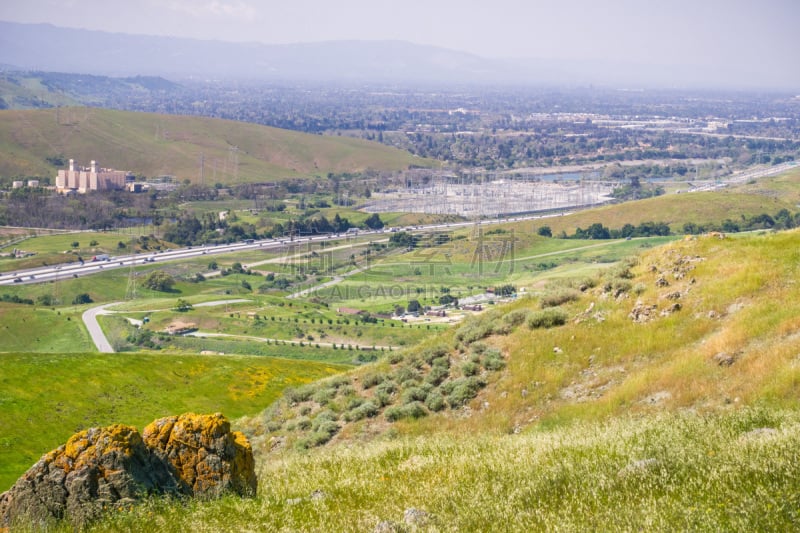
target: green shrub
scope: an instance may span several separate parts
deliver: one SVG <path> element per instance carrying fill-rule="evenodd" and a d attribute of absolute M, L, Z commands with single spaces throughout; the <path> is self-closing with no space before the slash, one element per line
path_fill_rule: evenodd
<path fill-rule="evenodd" d="M 396 392 L 397 388 L 396 384 L 390 380 L 386 380 L 378 385 L 376 388 L 376 393 L 379 392 L 390 394 Z"/>
<path fill-rule="evenodd" d="M 295 422 L 295 427 L 300 430 L 307 430 L 311 429 L 312 425 L 311 419 L 305 416 L 297 418 Z"/>
<path fill-rule="evenodd" d="M 480 369 L 479 365 L 474 362 L 470 362 L 464 363 L 461 367 L 462 373 L 466 376 L 473 376 L 478 373 Z"/>
<path fill-rule="evenodd" d="M 447 383 L 441 387 L 442 392 L 447 394 L 448 403 L 453 408 L 459 407 L 465 404 L 476 396 L 480 389 L 485 386 L 485 382 L 475 376 L 471 376 L 457 379 Z"/>
<path fill-rule="evenodd" d="M 434 347 L 423 350 L 421 354 L 420 354 L 423 360 L 430 365 L 434 360 L 444 356 L 448 355 L 449 351 L 445 345 L 439 345 Z"/>
<path fill-rule="evenodd" d="M 484 368 L 489 371 L 496 371 L 500 370 L 505 367 L 506 364 L 499 350 L 491 349 L 486 352 L 484 356 L 483 365 Z"/>
<path fill-rule="evenodd" d="M 387 378 L 386 374 L 375 372 L 370 372 L 363 375 L 361 379 L 361 386 L 363 390 L 367 390 L 383 382 Z"/>
<path fill-rule="evenodd" d="M 568 318 L 568 314 L 563 309 L 557 308 L 549 308 L 540 311 L 532 312 L 528 319 L 528 327 L 531 329 L 545 329 L 565 324 Z"/>
<path fill-rule="evenodd" d="M 296 388 L 285 388 L 284 395 L 290 403 L 301 403 L 309 400 L 316 390 L 316 386 L 312 385 L 307 385 Z"/>
<path fill-rule="evenodd" d="M 374 396 L 374 400 L 378 402 L 380 407 L 384 407 L 391 404 L 391 398 L 390 393 L 380 390 L 376 389 Z"/>
<path fill-rule="evenodd" d="M 424 402 L 427 396 L 427 392 L 423 389 L 419 387 L 411 387 L 404 390 L 402 394 L 402 404 L 408 404 L 414 402 Z"/>
<path fill-rule="evenodd" d="M 397 382 L 403 383 L 407 381 L 415 381 L 419 380 L 420 376 L 418 371 L 410 367 L 406 366 L 402 366 L 395 371 L 395 378 Z"/>
<path fill-rule="evenodd" d="M 339 394 L 343 396 L 350 396 L 355 395 L 356 391 L 355 387 L 349 384 L 347 384 L 338 389 L 338 394 Z"/>
<path fill-rule="evenodd" d="M 478 354 L 482 354 L 488 349 L 488 345 L 482 342 L 476 342 L 471 345 L 471 349 L 473 353 Z"/>
<path fill-rule="evenodd" d="M 423 404 L 417 401 L 399 406 L 390 407 L 385 410 L 384 415 L 387 421 L 392 422 L 403 419 L 417 419 L 428 415 L 428 413 Z"/>
<path fill-rule="evenodd" d="M 349 422 L 355 421 L 376 416 L 378 413 L 378 408 L 372 401 L 365 401 L 364 403 L 350 410 L 344 414 L 344 419 Z"/>
<path fill-rule="evenodd" d="M 493 332 L 493 324 L 489 320 L 485 321 L 478 321 L 466 324 L 460 328 L 456 333 L 456 339 L 466 345 L 486 337 Z"/>
<path fill-rule="evenodd" d="M 447 356 L 443 356 L 437 358 L 433 360 L 432 365 L 432 367 L 438 367 L 445 368 L 445 369 L 450 367 L 450 358 Z"/>
<path fill-rule="evenodd" d="M 442 366 L 434 365 L 424 379 L 425 383 L 428 383 L 433 385 L 437 385 L 441 384 L 444 380 L 448 378 L 450 374 L 448 368 Z"/>
<path fill-rule="evenodd" d="M 579 290 L 568 288 L 561 288 L 549 292 L 542 296 L 540 301 L 540 305 L 543 309 L 552 307 L 556 307 L 565 303 L 576 301 L 580 298 L 581 294 Z"/>
<path fill-rule="evenodd" d="M 433 391 L 426 397 L 425 404 L 428 409 L 433 412 L 437 412 L 442 410 L 446 407 L 446 403 L 441 393 L 437 391 Z"/>
<path fill-rule="evenodd" d="M 313 401 L 321 405 L 325 405 L 333 399 L 336 395 L 336 390 L 328 388 L 322 388 L 315 392 L 312 397 Z"/>
<path fill-rule="evenodd" d="M 356 408 L 363 404 L 365 400 L 363 398 L 359 397 L 353 397 L 348 400 L 346 406 L 346 410 L 351 410 Z"/>

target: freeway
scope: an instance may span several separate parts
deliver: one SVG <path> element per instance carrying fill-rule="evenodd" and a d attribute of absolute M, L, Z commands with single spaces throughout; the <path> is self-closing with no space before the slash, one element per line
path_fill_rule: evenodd
<path fill-rule="evenodd" d="M 317 242 L 335 242 L 343 240 L 351 241 L 358 238 L 381 235 L 395 231 L 394 229 L 362 230 L 355 234 L 326 234 L 290 239 L 268 239 L 218 245 L 208 245 L 168 250 L 155 253 L 134 254 L 111 257 L 105 260 L 47 266 L 11 272 L 0 273 L 0 285 L 26 284 L 50 282 L 91 275 L 110 270 L 139 265 L 185 260 L 206 255 L 215 255 L 254 250 L 278 250 L 284 247 Z M 402 228 L 396 229 L 415 233 L 424 233 L 473 226 L 475 221 L 435 224 Z M 518 221 L 546 218 L 571 214 L 568 212 L 539 215 L 524 215 L 500 219 L 484 220 L 479 223 L 483 226 Z"/>

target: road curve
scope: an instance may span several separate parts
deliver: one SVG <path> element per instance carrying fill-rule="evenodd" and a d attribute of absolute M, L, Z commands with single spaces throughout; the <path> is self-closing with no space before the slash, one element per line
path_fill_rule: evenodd
<path fill-rule="evenodd" d="M 97 315 L 109 314 L 106 310 L 109 307 L 117 304 L 119 302 L 114 302 L 91 308 L 85 311 L 82 316 L 83 321 L 98 351 L 102 353 L 114 353 L 114 349 L 104 334 L 97 320 Z"/>

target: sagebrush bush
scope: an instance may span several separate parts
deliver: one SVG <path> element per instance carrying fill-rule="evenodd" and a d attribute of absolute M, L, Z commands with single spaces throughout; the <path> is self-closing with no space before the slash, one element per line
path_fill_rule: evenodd
<path fill-rule="evenodd" d="M 469 345 L 492 334 L 498 312 L 489 314 L 486 313 L 480 316 L 474 316 L 467 318 L 461 326 L 457 330 L 455 334 L 455 339 L 459 342 L 465 345 Z"/>
<path fill-rule="evenodd" d="M 390 364 L 397 364 L 403 361 L 404 357 L 402 353 L 398 352 L 393 352 L 391 353 L 390 353 L 387 359 Z"/>
<path fill-rule="evenodd" d="M 440 392 L 436 391 L 431 391 L 433 392 L 429 393 L 425 401 L 425 404 L 428 409 L 433 412 L 437 412 L 442 410 L 446 407 L 446 403 L 444 398 Z"/>
<path fill-rule="evenodd" d="M 450 367 L 450 358 L 447 356 L 443 356 L 437 358 L 432 361 L 432 367 L 438 367 L 446 369 Z"/>
<path fill-rule="evenodd" d="M 386 374 L 379 372 L 368 372 L 363 375 L 361 379 L 361 386 L 363 390 L 369 389 L 383 382 L 387 378 Z"/>
<path fill-rule="evenodd" d="M 447 355 L 449 351 L 445 345 L 437 345 L 437 346 L 429 348 L 424 349 L 421 353 L 421 357 L 427 364 L 432 364 L 434 360 L 440 357 Z"/>
<path fill-rule="evenodd" d="M 336 395 L 336 389 L 330 388 L 322 388 L 313 393 L 311 398 L 313 401 L 321 405 L 327 405 Z"/>
<path fill-rule="evenodd" d="M 390 395 L 395 392 L 396 392 L 397 388 L 396 384 L 392 381 L 386 380 L 381 383 L 375 388 L 376 394 L 381 393 L 385 394 Z"/>
<path fill-rule="evenodd" d="M 411 403 L 398 406 L 393 406 L 388 408 L 384 411 L 384 415 L 388 422 L 393 422 L 406 418 L 415 419 L 427 416 L 428 412 L 421 402 L 416 401 Z"/>
<path fill-rule="evenodd" d="M 481 388 L 485 386 L 485 382 L 474 376 L 470 376 L 453 380 L 444 384 L 440 390 L 447 395 L 448 404 L 453 408 L 463 406 L 477 395 Z"/>
<path fill-rule="evenodd" d="M 378 403 L 380 407 L 384 407 L 392 403 L 390 393 L 376 389 L 374 396 L 374 400 Z"/>
<path fill-rule="evenodd" d="M 309 400 L 318 387 L 312 384 L 296 388 L 288 388 L 284 390 L 284 395 L 291 403 L 301 403 Z"/>
<path fill-rule="evenodd" d="M 406 366 L 401 366 L 395 371 L 394 375 L 396 382 L 403 383 L 409 381 L 416 381 L 420 379 L 420 372 L 412 367 Z"/>
<path fill-rule="evenodd" d="M 466 376 L 473 376 L 479 373 L 480 367 L 477 363 L 470 361 L 471 362 L 464 363 L 461 367 L 462 373 Z"/>
<path fill-rule="evenodd" d="M 425 390 L 420 387 L 411 387 L 404 390 L 401 397 L 402 404 L 407 404 L 418 401 L 421 402 L 425 401 L 427 394 Z"/>
<path fill-rule="evenodd" d="M 549 308 L 537 311 L 531 313 L 528 319 L 528 327 L 531 329 L 551 328 L 557 326 L 564 325 L 568 318 L 567 312 L 560 308 L 554 307 L 556 308 Z"/>
<path fill-rule="evenodd" d="M 424 380 L 425 382 L 433 385 L 437 385 L 441 384 L 444 380 L 448 378 L 450 374 L 448 368 L 440 366 L 432 366 L 430 370 L 426 376 Z"/>
<path fill-rule="evenodd" d="M 576 301 L 581 297 L 581 293 L 579 290 L 568 288 L 559 288 L 543 295 L 540 300 L 540 305 L 542 309 L 556 307 L 569 302 Z"/>
<path fill-rule="evenodd" d="M 365 402 L 347 412 L 343 416 L 344 420 L 350 422 L 361 420 L 361 419 L 375 417 L 378 413 L 378 407 L 372 401 L 365 401 Z"/>
<path fill-rule="evenodd" d="M 499 350 L 495 349 L 489 349 L 484 355 L 483 364 L 482 362 L 484 368 L 489 371 L 496 371 L 500 370 L 505 367 L 506 364 Z"/>

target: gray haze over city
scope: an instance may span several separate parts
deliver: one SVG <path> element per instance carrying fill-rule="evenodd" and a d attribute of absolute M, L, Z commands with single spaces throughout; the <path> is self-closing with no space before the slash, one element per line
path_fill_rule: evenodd
<path fill-rule="evenodd" d="M 133 34 L 172 36 L 206 40 L 279 44 L 348 40 L 397 40 L 452 49 L 488 58 L 518 58 L 566 61 L 585 64 L 588 71 L 603 69 L 635 71 L 638 65 L 675 70 L 675 83 L 709 80 L 725 83 L 742 79 L 742 84 L 800 90 L 800 62 L 795 54 L 800 47 L 796 29 L 800 20 L 800 2 L 793 0 L 674 0 L 661 2 L 634 0 L 569 0 L 559 1 L 496 0 L 492 2 L 468 0 L 407 0 L 401 3 L 370 0 L 81 0 L 13 0 L 0 3 L 0 20 L 27 23 L 47 23 L 64 27 Z"/>

